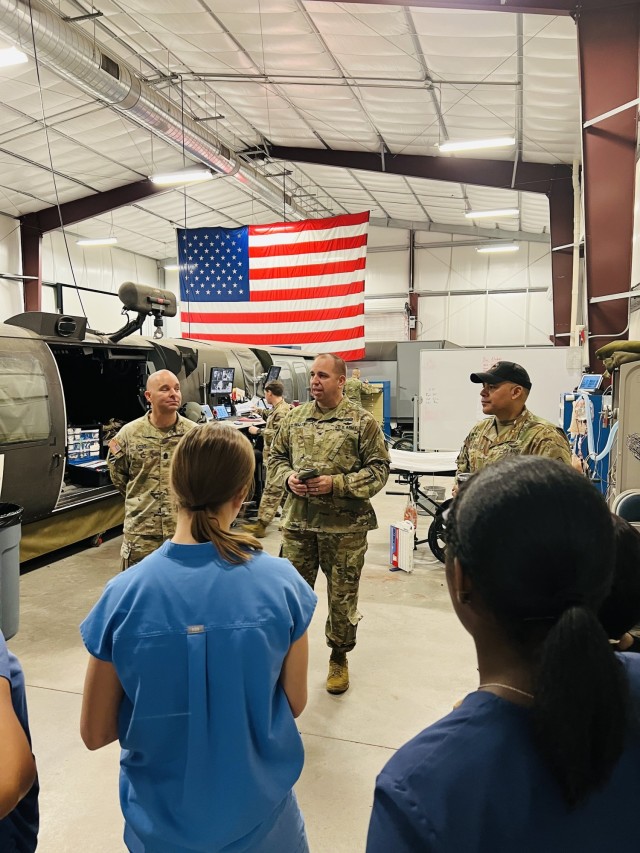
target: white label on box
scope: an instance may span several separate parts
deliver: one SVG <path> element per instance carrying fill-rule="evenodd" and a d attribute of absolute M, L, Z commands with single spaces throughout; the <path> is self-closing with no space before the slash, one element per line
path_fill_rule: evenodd
<path fill-rule="evenodd" d="M 413 571 L 414 537 L 414 525 L 409 521 L 406 520 L 395 524 L 390 525 L 390 562 L 392 570 L 401 570 L 409 573 Z"/>

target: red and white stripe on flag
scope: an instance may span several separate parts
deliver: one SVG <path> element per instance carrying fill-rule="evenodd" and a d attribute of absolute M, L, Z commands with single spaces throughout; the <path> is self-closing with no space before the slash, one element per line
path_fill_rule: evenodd
<path fill-rule="evenodd" d="M 346 361 L 364 357 L 364 285 L 369 212 L 321 219 L 251 226 L 247 227 L 249 287 L 240 284 L 232 302 L 216 295 L 216 285 L 205 291 L 201 285 L 192 283 L 182 292 L 181 321 L 183 337 L 256 346 L 288 346 L 310 351 L 329 351 L 341 355 Z M 243 301 L 237 298 L 238 291 L 244 293 Z"/>

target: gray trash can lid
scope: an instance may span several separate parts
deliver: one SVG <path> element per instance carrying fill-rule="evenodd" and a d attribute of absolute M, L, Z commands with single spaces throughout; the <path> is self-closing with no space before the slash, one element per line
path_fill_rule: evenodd
<path fill-rule="evenodd" d="M 15 504 L 0 502 L 0 529 L 9 527 L 21 523 L 23 510 L 23 507 Z"/>

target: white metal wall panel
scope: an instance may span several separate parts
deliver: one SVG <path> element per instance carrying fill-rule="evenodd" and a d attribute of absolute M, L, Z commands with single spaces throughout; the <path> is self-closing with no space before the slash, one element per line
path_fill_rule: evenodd
<path fill-rule="evenodd" d="M 123 305 L 112 294 L 116 294 L 121 284 L 126 281 L 158 287 L 158 273 L 157 264 L 153 259 L 111 247 L 77 247 L 74 235 L 67 234 L 68 249 L 73 265 L 72 273 L 63 237 L 57 231 L 43 237 L 43 280 L 71 284 L 92 289 L 103 293 L 91 293 L 81 291 L 79 295 L 73 289 L 65 287 L 63 294 L 65 312 L 73 314 L 87 314 L 90 327 L 104 331 L 114 331 L 126 322 L 121 313 Z M 168 328 L 174 326 L 171 334 L 179 334 L 179 322 L 167 319 Z M 153 333 L 152 322 L 148 332 Z"/>
<path fill-rule="evenodd" d="M 545 292 L 531 293 L 528 296 L 528 312 L 525 343 L 532 346 L 547 345 L 550 341 L 550 337 L 553 333 L 553 304 L 550 291 Z"/>
<path fill-rule="evenodd" d="M 445 339 L 462 346 L 535 346 L 548 345 L 553 328 L 552 304 L 545 293 L 537 293 L 474 295 L 453 294 L 438 296 L 421 297 L 419 301 L 418 328 L 418 338 L 424 340 Z"/>
<path fill-rule="evenodd" d="M 453 295 L 449 296 L 445 339 L 463 346 L 484 346 L 486 342 L 486 317 L 488 309 L 487 299 L 484 294 L 476 295 Z"/>
<path fill-rule="evenodd" d="M 0 215 L 0 272 L 7 273 L 14 273 L 19 274 L 21 271 L 20 239 L 19 222 L 11 217 Z"/>
<path fill-rule="evenodd" d="M 365 302 L 365 341 L 403 341 L 409 339 L 409 332 L 408 319 L 405 312 L 406 296 L 395 298 L 387 298 L 371 299 Z"/>
<path fill-rule="evenodd" d="M 509 293 L 507 294 L 495 294 L 487 296 L 486 309 L 486 324 L 485 343 L 491 341 L 493 345 L 519 346 L 526 341 L 526 323 L 527 295 L 523 293 Z"/>
<path fill-rule="evenodd" d="M 407 249 L 396 252 L 385 252 L 368 254 L 367 259 L 365 283 L 365 296 L 381 294 L 399 295 L 406 295 L 408 288 L 409 262 L 409 255 Z"/>
<path fill-rule="evenodd" d="M 365 339 L 367 342 L 376 341 L 401 341 L 408 340 L 408 329 L 406 317 L 404 312 L 388 312 L 386 315 L 365 313 L 364 323 L 365 327 Z"/>

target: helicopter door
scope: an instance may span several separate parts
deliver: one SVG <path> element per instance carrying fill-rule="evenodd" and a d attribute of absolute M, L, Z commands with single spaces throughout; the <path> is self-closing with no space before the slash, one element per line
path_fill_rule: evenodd
<path fill-rule="evenodd" d="M 28 522 L 49 515 L 56 505 L 61 489 L 65 464 L 66 424 L 64 399 L 57 365 L 48 347 L 40 340 L 1 338 L 0 343 L 0 501 L 20 504 L 24 508 L 23 521 Z"/>
<path fill-rule="evenodd" d="M 306 362 L 301 359 L 293 359 L 294 370 L 297 381 L 297 398 L 301 403 L 309 401 L 310 397 L 310 381 L 309 370 L 312 362 Z"/>

